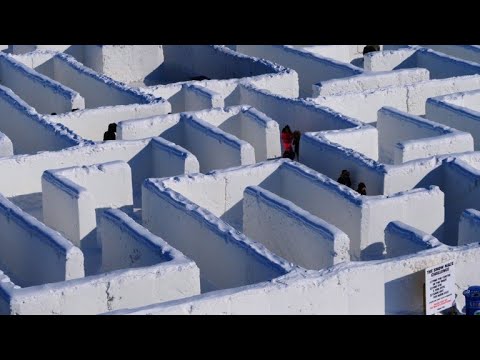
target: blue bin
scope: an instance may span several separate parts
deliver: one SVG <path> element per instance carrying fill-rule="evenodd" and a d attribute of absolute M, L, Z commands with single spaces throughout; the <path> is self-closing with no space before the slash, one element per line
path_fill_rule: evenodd
<path fill-rule="evenodd" d="M 463 292 L 464 297 L 465 295 L 466 305 L 466 315 L 474 315 L 476 311 L 480 311 L 480 286 L 470 286 L 468 289 Z"/>

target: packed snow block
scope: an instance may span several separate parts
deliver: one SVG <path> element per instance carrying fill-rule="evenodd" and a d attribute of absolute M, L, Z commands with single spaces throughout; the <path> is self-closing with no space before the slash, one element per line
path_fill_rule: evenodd
<path fill-rule="evenodd" d="M 342 78 L 329 80 L 320 82 L 313 85 L 313 97 L 336 95 L 352 92 L 362 92 L 370 90 L 379 89 L 391 86 L 401 86 L 410 85 L 418 82 L 430 80 L 428 69 L 416 68 L 414 69 L 403 69 L 391 71 L 375 72 L 368 72 L 363 74 Z"/>
<path fill-rule="evenodd" d="M 392 165 L 384 165 L 385 173 L 383 192 L 383 194 L 388 195 L 404 191 L 418 187 L 422 187 L 432 185 L 443 186 L 443 173 L 441 155 L 432 157 L 410 161 L 402 164 Z"/>
<path fill-rule="evenodd" d="M 199 161 L 201 172 L 207 172 L 215 169 L 226 168 L 241 165 L 246 165 L 255 163 L 255 151 L 252 145 L 209 124 L 193 115 L 189 115 L 182 118 L 184 129 L 185 144 L 181 144 L 196 156 Z M 213 158 L 211 154 L 217 154 Z"/>
<path fill-rule="evenodd" d="M 473 209 L 466 209 L 461 215 L 459 224 L 458 241 L 459 246 L 472 243 L 479 243 L 480 241 L 479 235 L 480 225 L 480 211 Z"/>
<path fill-rule="evenodd" d="M 200 168 L 199 162 L 193 154 L 181 147 L 161 138 L 157 137 L 150 142 L 152 163 L 152 172 L 151 177 L 160 178 L 181 174 L 198 173 Z"/>
<path fill-rule="evenodd" d="M 311 99 L 316 104 L 327 107 L 340 113 L 366 123 L 375 123 L 377 120 L 377 113 L 380 108 L 387 106 L 393 107 L 400 110 L 411 113 L 407 105 L 407 100 L 409 96 L 408 87 L 394 86 L 384 88 L 369 90 L 363 92 L 342 94 L 327 96 L 322 96 Z"/>
<path fill-rule="evenodd" d="M 280 141 L 280 134 L 277 122 L 250 106 L 235 106 L 216 110 L 195 112 L 196 117 L 238 138 L 247 142 L 253 146 L 255 150 L 255 158 L 257 162 L 281 156 Z"/>
<path fill-rule="evenodd" d="M 131 210 L 133 203 L 131 170 L 127 163 L 119 161 L 89 166 L 75 167 L 46 171 L 42 177 L 42 186 L 49 187 L 42 192 L 43 210 L 43 217 L 45 224 L 62 233 L 75 244 L 80 247 L 95 247 L 96 241 L 94 232 L 97 225 L 96 217 L 106 208 L 120 208 Z"/>
<path fill-rule="evenodd" d="M 142 81 L 146 78 L 162 65 L 164 58 L 161 45 L 100 45 L 93 49 L 89 49 L 88 58 L 89 61 L 84 62 L 85 65 L 91 67 L 98 72 L 121 82 L 128 83 Z M 96 57 L 98 61 L 93 61 Z"/>
<path fill-rule="evenodd" d="M 13 145 L 10 139 L 4 134 L 0 132 L 0 157 L 8 157 L 13 155 Z"/>
<path fill-rule="evenodd" d="M 444 95 L 467 91 L 476 90 L 480 89 L 480 75 L 469 75 L 465 76 L 460 76 L 452 78 L 440 79 L 417 83 L 406 87 L 408 92 L 407 107 L 408 105 L 408 112 L 415 115 L 424 115 L 426 111 L 426 105 L 427 99 Z M 430 120 L 437 121 L 433 116 Z M 407 111 L 406 110 L 398 108 L 401 110 Z"/>
<path fill-rule="evenodd" d="M 319 56 L 325 57 L 336 60 L 340 62 L 349 64 L 354 60 L 360 58 L 358 57 L 363 57 L 362 52 L 365 45 L 289 45 L 289 47 L 302 50 Z"/>
<path fill-rule="evenodd" d="M 342 264 L 336 266 L 335 270 L 300 272 L 295 271 L 272 281 L 228 290 L 222 290 L 211 293 L 164 303 L 160 303 L 136 309 L 125 309 L 109 313 L 117 315 L 154 315 L 175 314 L 179 315 L 196 314 L 229 314 L 233 315 L 262 314 L 274 315 L 301 314 L 333 314 L 337 315 L 370 314 L 385 314 L 383 273 L 371 267 L 363 266 L 357 266 L 353 269 Z"/>
<path fill-rule="evenodd" d="M 480 109 L 472 108 L 471 99 L 480 99 L 480 91 L 471 91 L 427 99 L 426 106 L 426 117 L 433 120 L 438 123 L 453 127 L 459 130 L 467 132 L 471 134 L 474 140 L 474 146 L 475 150 L 480 150 Z M 467 100 L 467 105 L 465 105 L 465 97 Z"/>
<path fill-rule="evenodd" d="M 178 113 L 188 111 L 185 105 L 185 92 L 186 87 L 184 83 L 171 83 L 173 84 L 150 86 L 144 90 L 158 98 L 161 98 L 166 100 L 170 103 L 172 108 L 171 113 Z"/>
<path fill-rule="evenodd" d="M 8 197 L 38 193 L 42 191 L 41 178 L 45 170 L 52 170 L 74 166 L 85 166 L 119 160 L 127 162 L 132 170 L 132 183 L 134 190 L 140 191 L 141 182 L 146 178 L 151 177 L 152 169 L 150 139 L 134 141 L 110 141 L 102 144 L 81 146 L 56 152 L 44 152 L 29 156 L 23 155 L 0 159 L 0 188 L 3 194 Z"/>
<path fill-rule="evenodd" d="M 385 166 L 355 150 L 350 149 L 329 140 L 320 133 L 307 133 L 302 136 L 300 153 L 302 163 L 319 172 L 326 175 L 332 179 L 337 180 L 343 170 L 349 170 L 352 183 L 352 189 L 356 189 L 361 181 L 367 185 L 367 195 L 380 195 L 384 194 L 384 185 L 386 173 Z M 373 137 L 373 145 L 378 141 L 376 129 L 358 132 L 364 135 L 359 141 L 367 143 Z M 332 141 L 341 140 L 334 137 Z"/>
<path fill-rule="evenodd" d="M 381 257 L 384 250 L 384 230 L 389 222 L 399 220 L 426 232 L 432 233 L 440 227 L 444 221 L 443 207 L 444 203 L 444 195 L 437 186 L 433 186 L 428 189 L 416 189 L 388 196 L 361 196 L 355 191 L 337 183 L 328 177 L 297 163 L 285 162 L 282 166 L 282 187 L 280 192 L 266 188 L 278 195 L 337 227 L 346 233 L 350 239 L 350 255 L 352 259 L 369 259 Z M 426 220 L 424 213 L 431 214 Z M 329 204 L 326 208 L 325 204 Z"/>
<path fill-rule="evenodd" d="M 449 154 L 473 151 L 473 139 L 470 134 L 453 129 L 423 118 L 405 113 L 393 108 L 385 107 L 379 110 L 378 115 L 377 127 L 379 134 L 379 146 L 382 157 L 381 161 L 386 163 L 399 164 L 409 161 L 428 157 L 436 155 Z"/>
<path fill-rule="evenodd" d="M 389 223 L 385 229 L 385 234 L 386 254 L 388 258 L 391 258 L 405 255 L 414 254 L 421 251 L 426 250 L 440 246 L 445 246 L 434 237 L 431 235 L 419 230 L 400 221 L 394 221 Z"/>
<path fill-rule="evenodd" d="M 480 46 L 476 45 L 422 45 L 420 46 L 434 50 L 434 51 L 442 53 L 471 62 L 480 63 Z"/>
<path fill-rule="evenodd" d="M 209 89 L 202 86 L 194 85 L 184 85 L 185 109 L 188 109 L 188 111 L 194 111 L 212 108 L 223 107 L 224 105 L 224 99 L 220 95 Z"/>
<path fill-rule="evenodd" d="M 445 214 L 446 218 L 445 223 L 445 238 L 444 242 L 449 245 L 459 245 L 456 240 L 459 233 L 459 224 L 462 214 L 466 209 L 477 208 L 480 200 L 480 173 L 479 168 L 460 159 L 457 159 L 450 162 L 446 162 L 443 167 L 444 173 L 444 185 L 443 189 L 445 193 L 446 203 Z"/>
<path fill-rule="evenodd" d="M 158 236 L 154 235 L 137 223 L 126 214 L 120 210 L 116 209 L 111 209 L 104 212 L 101 217 L 98 227 L 97 236 L 102 248 L 102 272 L 117 270 L 128 268 L 135 268 L 154 265 L 170 261 L 174 259 L 174 255 L 182 255 L 170 246 L 162 239 Z"/>
<path fill-rule="evenodd" d="M 134 120 L 127 120 L 119 122 L 117 126 L 117 138 L 120 140 L 135 140 L 161 136 L 169 141 L 178 144 L 182 144 L 185 142 L 184 138 L 184 129 L 182 120 L 186 115 L 183 113 L 147 117 Z"/>
<path fill-rule="evenodd" d="M 29 68 L 18 61 L 8 54 L 0 53 L 0 83 L 9 88 L 33 107 L 40 113 L 48 114 L 52 112 L 60 113 L 69 112 L 74 108 L 79 109 L 85 108 L 85 100 L 75 91 Z"/>
<path fill-rule="evenodd" d="M 164 179 L 163 184 L 169 188 L 177 192 L 197 205 L 206 209 L 222 220 L 236 228 L 237 230 L 242 231 L 243 227 L 243 199 L 245 187 L 258 185 L 264 187 L 273 192 L 279 192 L 281 185 L 280 167 L 286 160 L 274 160 L 253 165 L 245 166 L 223 170 L 212 171 L 208 175 L 200 174 Z"/>
<path fill-rule="evenodd" d="M 388 196 L 372 197 L 366 198 L 361 206 L 362 210 L 362 222 L 363 226 L 360 231 L 363 240 L 362 245 L 362 258 L 367 259 L 371 256 L 376 256 L 377 252 L 381 247 L 380 243 L 384 244 L 384 230 L 388 224 L 392 221 L 398 220 L 425 232 L 431 234 L 433 234 L 440 229 L 443 224 L 445 219 L 444 208 L 445 201 L 443 192 L 436 186 L 431 186 L 427 189 L 416 189 Z"/>
<path fill-rule="evenodd" d="M 34 218 L 24 212 L 4 197 L 0 195 L 0 226 L 2 230 L 0 234 L 0 268 L 8 273 L 16 284 L 24 287 L 83 277 L 84 275 L 83 253 L 69 241 Z"/>
<path fill-rule="evenodd" d="M 166 100 L 158 99 L 149 104 L 136 104 L 112 106 L 107 106 L 94 109 L 87 109 L 63 114 L 47 116 L 48 120 L 55 123 L 59 123 L 64 125 L 84 138 L 96 141 L 103 141 L 103 136 L 110 123 L 118 123 L 124 120 L 138 119 L 158 115 L 168 114 L 171 110 L 171 106 Z M 117 128 L 117 139 L 121 140 Z"/>
<path fill-rule="evenodd" d="M 0 119 L 0 131 L 7 135 L 13 143 L 13 149 L 15 154 L 33 154 L 39 151 L 55 151 L 85 143 L 85 140 L 68 129 L 63 125 L 50 122 L 40 115 L 35 110 L 13 93 L 10 89 L 0 86 L 0 112 L 2 115 Z"/>
<path fill-rule="evenodd" d="M 403 68 L 409 68 L 420 67 L 415 65 L 417 62 L 416 57 L 417 49 L 411 48 L 401 48 L 403 49 L 392 50 L 388 50 L 377 52 L 372 52 L 364 55 L 364 68 L 366 71 L 379 72 L 383 72 Z"/>
<path fill-rule="evenodd" d="M 309 52 L 305 50 L 286 45 L 237 45 L 236 50 L 251 56 L 269 60 L 295 70 L 299 74 L 300 93 L 300 97 L 309 97 L 312 93 L 312 85 L 317 82 L 356 75 L 363 73 L 363 69 L 357 67 L 349 64 Z"/>
<path fill-rule="evenodd" d="M 243 203 L 243 231 L 245 235 L 265 245 L 269 250 L 291 262 L 308 269 L 322 269 L 350 259 L 349 251 L 350 241 L 347 235 L 337 228 L 303 210 L 289 201 L 284 200 L 278 196 L 257 186 L 245 188 Z"/>
<path fill-rule="evenodd" d="M 170 261 L 150 266 L 114 271 L 99 275 L 85 277 L 85 278 L 13 290 L 10 302 L 10 314 L 19 315 L 35 314 L 40 315 L 70 315 L 77 314 L 90 315 L 103 313 L 119 309 L 137 307 L 196 295 L 200 294 L 199 270 L 195 263 L 183 256 Z"/>
<path fill-rule="evenodd" d="M 96 227 L 95 200 L 92 195 L 83 187 L 66 178 L 58 176 L 51 172 L 47 171 L 42 177 L 42 200 L 43 222 L 51 228 L 59 232 L 77 246 L 81 247 L 83 239 L 89 235 Z"/>
<path fill-rule="evenodd" d="M 78 92 L 85 98 L 85 107 L 90 108 L 94 108 L 102 106 L 127 105 L 136 103 L 143 104 L 152 103 L 155 99 L 153 96 L 114 80 L 104 75 L 99 74 L 76 60 L 72 56 L 62 53 L 53 53 L 50 61 L 53 62 L 53 74 L 51 74 L 53 79 Z M 38 71 L 42 73 L 44 70 L 39 67 Z"/>
<path fill-rule="evenodd" d="M 278 123 L 269 117 L 254 108 L 250 108 L 247 110 L 242 110 L 238 117 L 241 124 L 241 134 L 236 136 L 251 144 L 255 150 L 255 161 L 258 162 L 273 158 L 279 157 L 281 155 L 280 134 Z"/>
<path fill-rule="evenodd" d="M 171 245 L 195 261 L 201 271 L 203 280 L 213 289 L 221 289 L 250 284 L 273 279 L 290 271 L 292 266 L 282 259 L 273 254 L 263 246 L 254 242 L 217 217 L 209 211 L 193 203 L 178 193 L 163 186 L 159 180 L 149 179 L 144 182 L 142 189 L 142 218 L 144 226 L 153 233 L 161 237 Z M 217 261 L 211 261 L 213 253 Z M 162 214 L 160 222 L 158 219 L 158 214 Z"/>
<path fill-rule="evenodd" d="M 250 105 L 270 117 L 278 123 L 280 129 L 287 125 L 293 130 L 298 130 L 302 132 L 315 131 L 321 131 L 343 129 L 355 127 L 363 125 L 360 121 L 350 118 L 332 110 L 321 107 L 310 101 L 302 99 L 289 98 L 267 92 L 249 85 L 242 84 L 240 88 L 241 99 L 241 103 Z"/>
<path fill-rule="evenodd" d="M 324 138 L 333 143 L 335 143 L 359 153 L 360 153 L 369 158 L 377 161 L 379 157 L 378 134 L 377 128 L 370 125 L 366 125 L 348 129 L 326 131 L 316 134 Z M 314 134 L 307 134 L 310 135 L 316 135 Z"/>

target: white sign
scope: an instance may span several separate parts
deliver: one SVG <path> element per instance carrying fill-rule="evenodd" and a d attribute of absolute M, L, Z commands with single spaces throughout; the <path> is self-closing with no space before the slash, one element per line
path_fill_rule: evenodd
<path fill-rule="evenodd" d="M 430 315 L 438 313 L 453 306 L 455 298 L 455 283 L 454 262 L 450 260 L 449 262 L 425 269 L 426 315 Z"/>

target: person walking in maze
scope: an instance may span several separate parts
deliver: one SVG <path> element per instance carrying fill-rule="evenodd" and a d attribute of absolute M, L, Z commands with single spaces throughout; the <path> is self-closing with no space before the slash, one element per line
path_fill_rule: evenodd
<path fill-rule="evenodd" d="M 341 174 L 337 181 L 338 182 L 341 184 L 342 184 L 351 188 L 352 184 L 351 182 L 350 175 L 349 171 L 345 170 L 342 170 Z"/>
<path fill-rule="evenodd" d="M 366 185 L 362 182 L 358 184 L 357 192 L 361 194 L 362 195 L 367 195 L 366 189 Z"/>
<path fill-rule="evenodd" d="M 110 140 L 116 140 L 116 131 L 117 127 L 116 123 L 111 123 L 110 125 L 109 123 L 108 129 L 104 134 L 103 140 L 105 141 Z"/>
<path fill-rule="evenodd" d="M 281 140 L 283 147 L 283 158 L 289 158 L 293 160 L 295 156 L 295 154 L 293 151 L 292 145 L 293 139 L 293 134 L 288 124 L 282 129 L 281 136 Z"/>

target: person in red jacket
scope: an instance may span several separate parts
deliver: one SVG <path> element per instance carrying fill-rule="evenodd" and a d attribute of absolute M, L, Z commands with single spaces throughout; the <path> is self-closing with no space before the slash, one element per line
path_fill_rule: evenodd
<path fill-rule="evenodd" d="M 281 140 L 283 147 L 283 157 L 286 157 L 291 158 L 291 157 L 292 152 L 294 156 L 292 145 L 293 138 L 293 134 L 289 126 L 287 125 L 282 129 L 281 136 Z"/>

